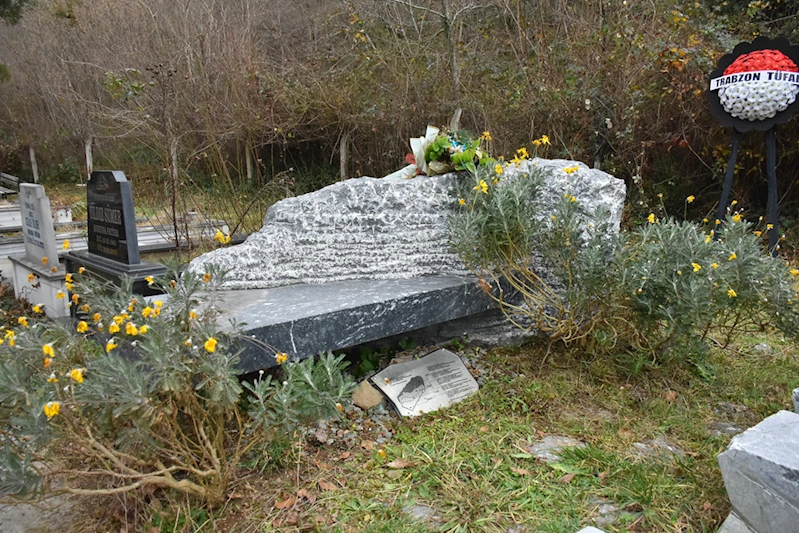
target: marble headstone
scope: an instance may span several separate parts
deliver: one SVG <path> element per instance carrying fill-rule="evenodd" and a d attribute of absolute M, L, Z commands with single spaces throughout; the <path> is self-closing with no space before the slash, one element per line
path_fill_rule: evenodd
<path fill-rule="evenodd" d="M 22 223 L 22 230 L 25 249 L 25 256 L 28 261 L 40 265 L 45 258 L 54 265 L 58 266 L 58 259 L 56 241 L 50 204 L 49 200 L 42 185 L 24 183 L 20 185 L 19 197 Z"/>
<path fill-rule="evenodd" d="M 90 253 L 111 260 L 130 265 L 140 264 L 140 260 L 131 184 L 122 171 L 93 171 L 87 186 L 88 249 Z"/>

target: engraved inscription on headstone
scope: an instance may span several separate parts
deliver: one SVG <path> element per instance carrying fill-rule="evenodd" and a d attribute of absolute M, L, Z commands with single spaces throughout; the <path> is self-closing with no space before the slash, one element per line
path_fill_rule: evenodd
<path fill-rule="evenodd" d="M 58 259 L 55 235 L 52 220 L 50 203 L 43 186 L 34 184 L 20 184 L 20 204 L 22 224 L 22 230 L 25 248 L 25 256 L 28 261 L 39 264 L 46 256 L 53 266 L 58 266 Z"/>
<path fill-rule="evenodd" d="M 139 264 L 140 260 L 136 230 L 131 185 L 121 171 L 93 171 L 87 186 L 88 228 L 88 248 L 90 253 L 125 264 Z"/>

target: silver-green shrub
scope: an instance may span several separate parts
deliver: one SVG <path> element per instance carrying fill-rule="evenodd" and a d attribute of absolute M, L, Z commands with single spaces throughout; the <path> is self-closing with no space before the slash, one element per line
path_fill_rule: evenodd
<path fill-rule="evenodd" d="M 73 301 L 83 319 L 75 323 L 54 322 L 32 316 L 20 321 L 19 328 L 2 332 L 0 351 L 0 437 L 4 449 L 0 455 L 0 495 L 35 496 L 49 489 L 52 476 L 59 475 L 65 491 L 78 494 L 115 494 L 150 486 L 172 489 L 195 496 L 212 505 L 222 502 L 243 460 L 264 452 L 273 441 L 290 437 L 298 425 L 316 418 L 338 416 L 345 397 L 352 391 L 352 381 L 341 372 L 347 363 L 331 355 L 298 363 L 285 362 L 282 380 L 261 376 L 243 389 L 236 372 L 239 334 L 220 331 L 210 302 L 223 277 L 221 272 L 211 271 L 202 276 L 186 273 L 176 281 L 150 280 L 166 290 L 163 300 L 146 301 L 131 294 L 130 283 L 119 289 L 78 274 L 70 283 Z"/>

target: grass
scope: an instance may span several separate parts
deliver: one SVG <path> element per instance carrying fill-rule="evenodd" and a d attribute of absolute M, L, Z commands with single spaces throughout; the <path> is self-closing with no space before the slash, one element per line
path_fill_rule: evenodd
<path fill-rule="evenodd" d="M 691 368 L 649 365 L 637 371 L 613 361 L 587 358 L 561 349 L 541 364 L 546 347 L 535 345 L 519 349 L 500 348 L 488 352 L 486 382 L 478 393 L 453 407 L 413 419 L 393 419 L 394 438 L 382 446 L 363 446 L 375 437 L 365 421 L 355 441 L 338 440 L 332 445 L 317 443 L 311 434 L 299 438 L 283 457 L 286 466 L 246 475 L 229 503 L 211 515 L 201 530 L 256 532 L 286 531 L 387 532 L 460 531 L 573 533 L 599 519 L 609 503 L 615 506 L 616 522 L 599 526 L 607 532 L 715 532 L 730 510 L 716 458 L 728 445 L 731 436 L 713 433 L 712 422 L 734 423 L 745 429 L 781 409 L 790 409 L 790 391 L 799 385 L 799 362 L 792 347 L 772 337 L 749 337 L 730 350 L 713 352 L 702 374 Z M 586 446 L 565 450 L 557 463 L 539 462 L 528 447 L 548 435 L 566 435 L 582 441 Z M 640 455 L 632 444 L 662 437 L 685 453 Z M 403 509 L 422 504 L 436 516 L 429 521 L 413 519 Z M 343 430 L 352 429 L 360 420 L 351 413 L 337 425 Z M 400 469 L 388 468 L 388 463 L 401 458 L 414 464 Z M 775 348 L 766 355 L 752 348 L 763 341 Z M 158 524 L 175 523 L 161 517 Z"/>

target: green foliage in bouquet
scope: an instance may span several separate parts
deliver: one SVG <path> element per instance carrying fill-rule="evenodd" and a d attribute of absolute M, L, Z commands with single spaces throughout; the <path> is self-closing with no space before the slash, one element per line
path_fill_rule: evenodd
<path fill-rule="evenodd" d="M 435 140 L 430 144 L 425 152 L 425 162 L 430 163 L 439 163 L 448 168 L 461 171 L 466 170 L 475 173 L 478 165 L 491 163 L 486 150 L 482 145 L 483 140 L 490 141 L 490 134 L 486 133 L 476 139 L 472 139 L 470 133 L 463 131 L 455 132 L 439 133 Z"/>
<path fill-rule="evenodd" d="M 185 272 L 177 281 L 149 280 L 166 291 L 165 297 L 147 301 L 131 294 L 130 283 L 119 289 L 80 274 L 68 281 L 72 303 L 84 318 L 76 323 L 53 322 L 33 316 L 19 318 L 19 328 L 4 331 L 0 348 L 0 418 L 3 449 L 0 455 L 0 495 L 33 496 L 48 490 L 53 475 L 62 478 L 66 492 L 88 495 L 124 493 L 146 486 L 171 489 L 202 499 L 208 506 L 223 502 L 243 460 L 267 454 L 271 443 L 289 438 L 298 425 L 316 418 L 339 416 L 341 404 L 354 385 L 341 371 L 346 366 L 341 357 L 323 356 L 318 360 L 284 364 L 285 375 L 281 381 L 262 376 L 243 387 L 236 374 L 240 335 L 219 330 L 214 294 L 222 284 L 223 274 L 215 269 L 201 276 Z"/>
<path fill-rule="evenodd" d="M 776 326 L 788 337 L 799 337 L 796 283 L 799 271 L 763 251 L 760 235 L 740 214 L 732 214 L 716 226 L 722 232 L 720 240 L 700 224 L 650 217 L 646 224 L 618 236 L 607 227 L 607 213 L 587 213 L 573 195 L 565 194 L 552 211 L 540 212 L 540 181 L 547 178 L 540 173 L 522 174 L 507 171 L 510 165 L 497 164 L 494 168 L 480 167 L 460 192 L 459 205 L 450 220 L 451 241 L 455 250 L 513 323 L 526 330 L 537 330 L 565 343 L 578 342 L 590 352 L 618 354 L 636 352 L 656 360 L 688 358 L 695 361 L 706 351 L 710 339 L 723 346 L 744 332 Z"/>

